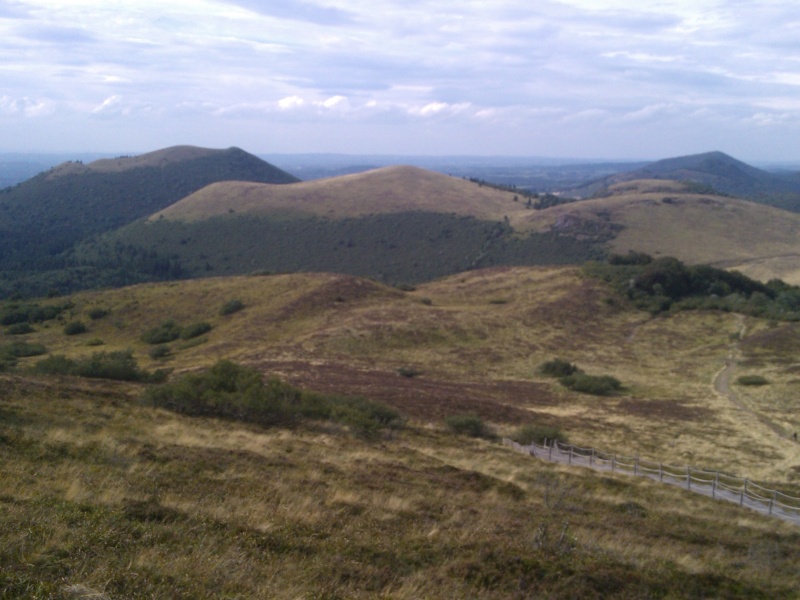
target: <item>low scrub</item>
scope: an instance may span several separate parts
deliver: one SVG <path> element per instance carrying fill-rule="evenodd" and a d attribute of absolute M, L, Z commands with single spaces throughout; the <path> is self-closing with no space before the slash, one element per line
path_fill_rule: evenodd
<path fill-rule="evenodd" d="M 24 342 L 14 342 L 0 346 L 0 371 L 5 371 L 12 367 L 16 366 L 18 358 L 28 357 L 41 355 L 46 353 L 45 347 L 40 344 L 31 344 Z"/>
<path fill-rule="evenodd" d="M 544 375 L 557 378 L 562 385 L 571 390 L 594 395 L 609 396 L 619 392 L 623 387 L 621 382 L 613 377 L 605 375 L 597 376 L 587 374 L 575 365 L 565 360 L 557 358 L 542 364 L 538 370 Z"/>
<path fill-rule="evenodd" d="M 544 375 L 559 378 L 569 376 L 578 371 L 578 368 L 573 364 L 565 360 L 558 358 L 544 363 L 540 366 L 540 372 Z"/>
<path fill-rule="evenodd" d="M 200 336 L 211 331 L 212 327 L 208 322 L 198 322 L 184 327 L 181 329 L 180 338 L 184 340 L 189 340 Z"/>
<path fill-rule="evenodd" d="M 613 395 L 622 389 L 622 383 L 614 377 L 605 375 L 601 376 L 595 376 L 580 372 L 575 373 L 560 379 L 560 383 L 571 390 L 583 393 L 601 396 L 609 396 Z"/>
<path fill-rule="evenodd" d="M 87 332 L 88 330 L 86 326 L 83 322 L 79 321 L 72 321 L 64 326 L 64 334 L 69 336 L 82 334 Z"/>
<path fill-rule="evenodd" d="M 612 255 L 606 263 L 588 263 L 583 269 L 588 275 L 604 280 L 613 286 L 619 294 L 626 296 L 639 308 L 656 314 L 669 310 L 718 310 L 783 321 L 800 321 L 800 288 L 775 279 L 764 284 L 735 271 L 728 271 L 706 265 L 687 265 L 673 257 L 653 258 L 643 253 L 630 253 L 626 255 Z"/>
<path fill-rule="evenodd" d="M 173 320 L 169 319 L 158 326 L 147 331 L 142 334 L 141 340 L 146 343 L 155 345 L 168 343 L 178 339 L 181 335 L 182 328 Z"/>
<path fill-rule="evenodd" d="M 558 441 L 565 444 L 569 438 L 558 428 L 553 426 L 531 425 L 521 426 L 510 438 L 520 444 L 527 446 L 535 443 L 540 445 L 546 442 Z"/>
<path fill-rule="evenodd" d="M 462 414 L 460 415 L 453 415 L 446 418 L 445 421 L 449 429 L 454 433 L 471 437 L 490 439 L 495 439 L 497 434 L 478 416 L 474 414 Z"/>
<path fill-rule="evenodd" d="M 45 374 L 70 375 L 91 378 L 141 382 L 159 382 L 166 379 L 169 371 L 159 370 L 151 373 L 140 369 L 131 350 L 112 352 L 100 352 L 94 353 L 89 357 L 74 360 L 62 355 L 51 355 L 37 363 L 33 369 L 37 372 Z"/>
<path fill-rule="evenodd" d="M 224 303 L 219 312 L 220 316 L 226 316 L 238 312 L 244 308 L 244 304 L 241 300 L 237 299 L 233 299 Z"/>
<path fill-rule="evenodd" d="M 185 375 L 176 380 L 145 391 L 145 401 L 149 404 L 192 416 L 215 417 L 260 424 L 266 426 L 287 425 L 303 418 L 334 421 L 350 427 L 355 433 L 364 437 L 372 437 L 382 430 L 399 428 L 403 421 L 399 413 L 388 407 L 362 398 L 320 394 L 300 390 L 274 377 L 264 380 L 258 371 L 227 360 L 221 360 L 203 373 Z"/>
<path fill-rule="evenodd" d="M 737 384 L 745 386 L 763 386 L 769 384 L 768 380 L 762 376 L 758 375 L 744 375 L 737 378 L 736 381 Z"/>

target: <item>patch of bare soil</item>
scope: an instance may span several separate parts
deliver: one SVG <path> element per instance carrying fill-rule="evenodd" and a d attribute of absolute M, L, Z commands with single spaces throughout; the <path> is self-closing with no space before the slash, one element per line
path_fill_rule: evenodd
<path fill-rule="evenodd" d="M 291 383 L 303 388 L 320 392 L 362 396 L 394 407 L 410 418 L 432 420 L 439 420 L 454 414 L 474 413 L 485 419 L 497 422 L 517 423 L 530 421 L 537 406 L 551 406 L 558 403 L 546 385 L 534 382 L 514 380 L 479 382 L 472 381 L 456 382 L 429 378 L 425 376 L 405 377 L 394 371 L 361 369 L 341 363 L 318 363 L 303 361 L 267 361 L 259 365 L 267 373 L 275 373 Z"/>

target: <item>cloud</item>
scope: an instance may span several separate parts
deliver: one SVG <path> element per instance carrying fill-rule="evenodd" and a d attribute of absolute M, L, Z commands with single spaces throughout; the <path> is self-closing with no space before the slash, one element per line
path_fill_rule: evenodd
<path fill-rule="evenodd" d="M 36 100 L 26 97 L 15 99 L 5 95 L 0 98 L 0 113 L 9 116 L 20 116 L 30 118 L 46 116 L 52 114 L 55 110 L 54 106 L 49 102 L 42 99 Z"/>
<path fill-rule="evenodd" d="M 300 0 L 220 0 L 223 2 L 240 7 L 258 14 L 267 16 L 300 21 L 329 26 L 344 25 L 353 22 L 353 15 L 349 12 L 335 7 L 325 6 Z"/>

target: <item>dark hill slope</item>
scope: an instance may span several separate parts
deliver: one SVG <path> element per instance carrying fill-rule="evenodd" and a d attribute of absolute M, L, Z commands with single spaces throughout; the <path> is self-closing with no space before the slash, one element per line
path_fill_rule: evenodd
<path fill-rule="evenodd" d="M 699 190 L 705 187 L 723 194 L 753 200 L 795 212 L 800 212 L 800 174 L 795 173 L 785 174 L 771 173 L 751 166 L 720 152 L 709 152 L 700 154 L 660 160 L 635 170 L 610 176 L 580 189 L 580 195 L 586 196 L 598 193 L 614 184 L 626 181 L 648 179 L 662 179 L 697 183 Z"/>
<path fill-rule="evenodd" d="M 116 228 L 160 210 L 211 183 L 227 180 L 240 180 L 270 183 L 289 183 L 297 181 L 295 177 L 260 159 L 237 148 L 217 150 L 180 146 L 139 156 L 100 160 L 86 165 L 79 163 L 65 163 L 20 184 L 0 191 L 0 270 L 39 270 L 62 266 L 56 256 L 87 236 Z"/>

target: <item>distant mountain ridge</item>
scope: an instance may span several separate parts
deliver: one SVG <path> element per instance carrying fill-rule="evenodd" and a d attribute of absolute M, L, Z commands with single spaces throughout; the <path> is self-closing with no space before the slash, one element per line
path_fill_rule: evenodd
<path fill-rule="evenodd" d="M 612 185 L 626 181 L 645 179 L 662 179 L 694 183 L 719 193 L 755 201 L 795 212 L 800 212 L 800 173 L 773 173 L 756 168 L 719 151 L 665 159 L 654 162 L 637 169 L 609 176 L 585 186 L 571 190 L 579 196 L 588 197 L 600 193 Z"/>

